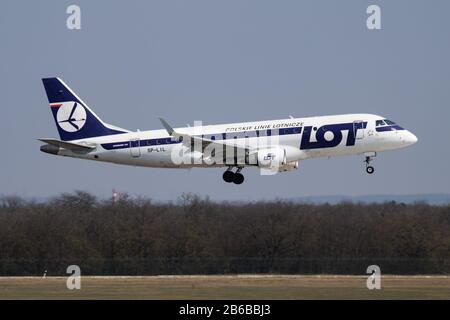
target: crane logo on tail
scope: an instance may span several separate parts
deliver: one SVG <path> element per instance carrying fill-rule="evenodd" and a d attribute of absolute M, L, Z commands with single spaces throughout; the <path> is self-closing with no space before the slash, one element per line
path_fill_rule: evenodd
<path fill-rule="evenodd" d="M 56 119 L 58 124 L 61 129 L 67 132 L 76 132 L 82 129 L 86 121 L 87 116 L 85 108 L 78 102 L 70 101 L 71 102 L 57 103 L 51 104 L 51 108 L 58 108 Z"/>

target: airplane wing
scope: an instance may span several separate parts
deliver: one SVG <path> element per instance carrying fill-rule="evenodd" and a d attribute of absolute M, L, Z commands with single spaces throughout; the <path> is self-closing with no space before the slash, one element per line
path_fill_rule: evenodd
<path fill-rule="evenodd" d="M 165 119 L 161 118 L 159 118 L 162 124 L 170 136 L 177 138 L 177 139 L 182 138 L 183 142 L 187 144 L 191 143 L 192 142 L 200 142 L 204 148 L 212 143 L 216 143 L 213 140 L 205 139 L 197 136 L 186 134 L 176 132 L 168 123 Z"/>
<path fill-rule="evenodd" d="M 181 133 L 176 132 L 168 123 L 164 118 L 158 118 L 170 136 L 177 138 L 182 138 L 184 144 L 190 145 L 193 142 L 201 143 L 203 149 L 207 147 L 214 148 L 216 152 L 216 155 L 221 154 L 225 148 L 236 148 L 236 154 L 248 155 L 253 153 L 256 150 L 251 150 L 247 148 L 224 142 L 221 142 L 209 139 L 203 138 L 199 136 L 192 135 Z"/>
<path fill-rule="evenodd" d="M 60 140 L 48 138 L 40 138 L 38 140 L 51 145 L 62 148 L 70 150 L 76 152 L 88 152 L 96 148 L 96 146 L 75 143 L 62 141 Z"/>

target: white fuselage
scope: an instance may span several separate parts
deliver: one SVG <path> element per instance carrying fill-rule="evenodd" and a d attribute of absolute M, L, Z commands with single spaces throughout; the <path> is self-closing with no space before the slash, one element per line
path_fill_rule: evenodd
<path fill-rule="evenodd" d="M 386 118 L 370 114 L 348 114 L 344 115 L 325 116 L 226 124 L 176 128 L 175 132 L 192 136 L 198 136 L 216 142 L 252 150 L 256 150 L 267 147 L 280 146 L 287 150 L 286 155 L 288 162 L 304 160 L 310 158 L 373 153 L 402 148 L 414 143 L 418 140 L 412 133 L 395 124 L 389 125 L 385 123 L 377 126 L 376 122 Z M 185 168 L 210 166 L 217 167 L 233 166 L 227 162 L 208 164 L 201 160 L 203 156 L 201 151 L 192 151 L 186 141 L 175 141 L 165 129 L 155 130 L 131 132 L 72 141 L 76 143 L 95 145 L 95 149 L 88 153 L 78 153 L 62 148 L 58 151 L 58 155 L 136 166 L 153 167 Z M 181 152 L 187 154 L 196 161 L 179 163 L 173 160 L 173 155 Z M 258 165 L 256 163 L 244 164 L 238 166 Z"/>

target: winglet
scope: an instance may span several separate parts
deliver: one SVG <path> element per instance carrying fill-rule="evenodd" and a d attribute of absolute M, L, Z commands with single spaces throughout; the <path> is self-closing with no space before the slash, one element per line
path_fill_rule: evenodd
<path fill-rule="evenodd" d="M 159 117 L 159 119 L 164 127 L 168 133 L 169 135 L 173 135 L 174 131 L 174 129 L 168 124 L 166 120 L 161 117 Z"/>

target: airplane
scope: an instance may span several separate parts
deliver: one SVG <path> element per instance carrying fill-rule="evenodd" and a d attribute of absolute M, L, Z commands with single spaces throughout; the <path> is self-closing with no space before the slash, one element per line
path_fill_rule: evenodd
<path fill-rule="evenodd" d="M 144 131 L 132 131 L 108 124 L 101 120 L 61 79 L 53 77 L 42 79 L 54 119 L 61 139 L 45 138 L 37 139 L 45 143 L 39 150 L 49 154 L 119 164 L 146 167 L 169 168 L 217 167 L 226 169 L 223 175 L 223 180 L 228 183 L 241 184 L 245 181 L 242 171 L 245 167 L 259 168 L 262 174 L 274 174 L 298 169 L 300 161 L 312 158 L 348 155 L 363 155 L 367 174 L 373 174 L 375 170 L 371 163 L 379 152 L 398 149 L 412 145 L 418 141 L 415 135 L 394 122 L 384 117 L 372 114 L 350 114 L 286 119 L 238 123 L 174 128 L 163 118 L 159 118 L 163 129 Z"/>

